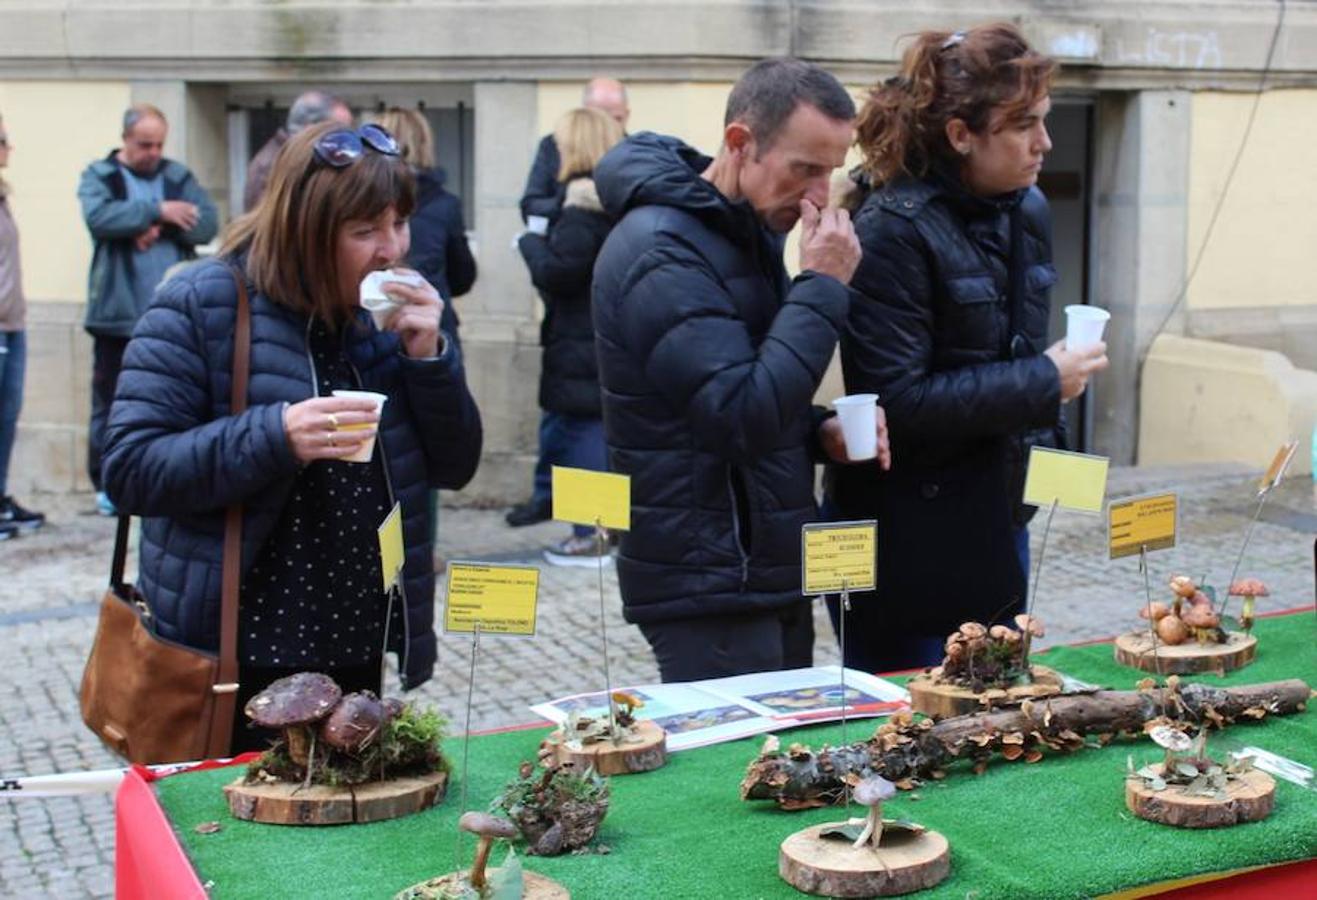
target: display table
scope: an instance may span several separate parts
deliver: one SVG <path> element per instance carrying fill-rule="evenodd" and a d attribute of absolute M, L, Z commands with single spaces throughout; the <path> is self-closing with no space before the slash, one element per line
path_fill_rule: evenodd
<path fill-rule="evenodd" d="M 952 876 L 920 897 L 1037 898 L 1102 895 L 1155 884 L 1167 890 L 1177 879 L 1263 867 L 1231 878 L 1186 889 L 1196 897 L 1223 890 L 1237 898 L 1250 884 L 1271 896 L 1299 896 L 1292 884 L 1317 884 L 1317 793 L 1279 780 L 1275 812 L 1262 822 L 1214 831 L 1186 831 L 1143 822 L 1125 811 L 1122 780 L 1129 754 L 1141 765 L 1161 752 L 1149 741 L 1117 741 L 1105 748 L 1048 757 L 1037 765 L 996 759 L 980 777 L 958 762 L 945 778 L 887 802 L 885 815 L 915 820 L 946 835 L 952 846 Z M 246 898 L 297 897 L 380 898 L 421 880 L 468 864 L 473 844 L 468 835 L 460 860 L 454 856 L 461 787 L 456 781 L 440 808 L 390 822 L 315 828 L 271 826 L 231 818 L 220 787 L 238 775 L 236 768 L 178 774 L 149 785 L 134 775 L 126 780 L 118 798 L 117 879 L 120 899 L 139 896 Z M 739 779 L 762 742 L 758 738 L 673 754 L 661 771 L 612 779 L 613 801 L 598 840 L 612 852 L 547 859 L 522 857 L 526 867 L 557 879 L 579 898 L 800 897 L 776 875 L 778 845 L 788 834 L 812 824 L 841 818 L 837 808 L 792 813 L 738 799 Z M 1308 611 L 1258 621 L 1256 630 L 1262 642 L 1256 663 L 1225 677 L 1205 676 L 1196 680 L 1229 686 L 1298 677 L 1317 685 L 1317 617 Z M 471 738 L 468 807 L 484 809 L 523 760 L 532 759 L 544 731 L 533 728 Z M 1317 713 L 1311 708 L 1297 715 L 1232 726 L 1209 749 L 1248 744 L 1317 767 Z M 1129 690 L 1144 674 L 1115 665 L 1109 643 L 1055 649 L 1040 655 L 1047 665 L 1081 680 Z M 784 747 L 796 740 L 814 746 L 841 740 L 840 726 L 829 724 L 780 733 Z M 873 732 L 872 720 L 847 725 L 852 741 Z M 196 825 L 217 821 L 223 826 L 216 834 L 197 833 Z M 455 761 L 461 754 L 461 741 L 453 739 L 446 748 Z"/>

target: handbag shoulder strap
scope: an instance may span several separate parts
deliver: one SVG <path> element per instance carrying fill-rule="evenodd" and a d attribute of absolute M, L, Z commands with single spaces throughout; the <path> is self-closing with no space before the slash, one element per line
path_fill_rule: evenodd
<path fill-rule="evenodd" d="M 241 574 L 241 542 L 242 508 L 237 503 L 227 509 L 223 555 L 221 620 L 218 681 L 220 685 L 236 685 L 238 673 L 237 659 L 239 590 Z M 237 299 L 231 385 L 230 415 L 237 415 L 246 410 L 250 365 L 251 324 L 250 304 L 244 274 L 232 264 L 230 268 L 235 282 Z"/>

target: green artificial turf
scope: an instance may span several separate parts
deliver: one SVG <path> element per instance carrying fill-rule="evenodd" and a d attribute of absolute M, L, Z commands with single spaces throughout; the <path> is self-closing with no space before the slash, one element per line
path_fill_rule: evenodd
<path fill-rule="evenodd" d="M 1147 823 L 1128 814 L 1122 798 L 1126 757 L 1153 762 L 1161 752 L 1148 741 L 1120 741 L 1103 749 L 1050 755 L 1036 765 L 996 759 L 984 775 L 974 776 L 965 763 L 954 764 L 946 778 L 888 802 L 885 815 L 914 820 L 943 833 L 952 845 L 952 874 L 928 897 L 1025 898 L 1089 897 L 1125 887 L 1201 873 L 1317 856 L 1317 793 L 1279 780 L 1275 812 L 1264 821 L 1227 829 L 1194 832 Z M 611 853 L 543 859 L 522 857 L 526 867 L 559 880 L 578 898 L 757 898 L 802 896 L 777 877 L 777 845 L 795 830 L 841 817 L 838 809 L 785 812 L 768 803 L 741 802 L 738 782 L 763 739 L 752 739 L 674 754 L 666 767 L 653 773 L 612 779 L 612 805 L 598 839 Z M 232 768 L 171 777 L 159 782 L 158 795 L 198 872 L 217 898 L 325 897 L 375 899 L 469 863 L 473 844 L 467 835 L 460 861 L 454 857 L 460 786 L 455 783 L 441 807 L 392 822 L 312 828 L 255 824 L 232 819 L 220 788 L 238 774 Z M 1261 641 L 1257 662 L 1224 678 L 1203 676 L 1205 682 L 1232 685 L 1299 677 L 1317 685 L 1317 617 L 1309 612 L 1258 621 L 1255 631 Z M 468 807 L 483 809 L 524 759 L 533 758 L 542 731 L 530 730 L 472 738 Z M 1317 710 L 1230 727 L 1223 738 L 1258 746 L 1317 767 Z M 1130 689 L 1143 674 L 1114 664 L 1109 644 L 1051 650 L 1038 659 L 1071 676 L 1115 689 Z M 816 747 L 840 739 L 840 726 L 832 724 L 781 733 L 784 744 L 797 741 Z M 873 722 L 852 722 L 847 729 L 852 741 L 871 733 Z M 224 824 L 217 834 L 196 834 L 195 825 L 216 819 Z M 452 738 L 445 747 L 460 772 L 461 740 Z"/>

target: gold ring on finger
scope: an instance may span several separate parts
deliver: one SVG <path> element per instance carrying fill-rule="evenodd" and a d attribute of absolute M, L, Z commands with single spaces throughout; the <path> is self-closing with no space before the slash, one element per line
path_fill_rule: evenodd
<path fill-rule="evenodd" d="M 339 421 L 335 413 L 329 413 L 327 416 L 330 430 L 337 430 L 339 427 Z"/>

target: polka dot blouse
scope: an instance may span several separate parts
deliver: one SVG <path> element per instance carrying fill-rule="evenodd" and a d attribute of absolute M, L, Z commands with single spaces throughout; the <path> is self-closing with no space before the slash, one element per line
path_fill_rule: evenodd
<path fill-rule="evenodd" d="M 369 464 L 319 460 L 301 468 L 279 523 L 246 576 L 239 599 L 239 659 L 242 664 L 265 667 L 311 668 L 357 665 L 381 659 L 387 603 L 381 584 L 377 529 L 391 507 L 380 447 L 378 442 Z M 345 355 L 342 334 L 334 335 L 317 319 L 309 336 L 318 394 L 325 397 L 336 389 L 359 389 L 357 378 Z M 395 648 L 401 644 L 401 603 L 395 601 L 389 642 Z"/>

